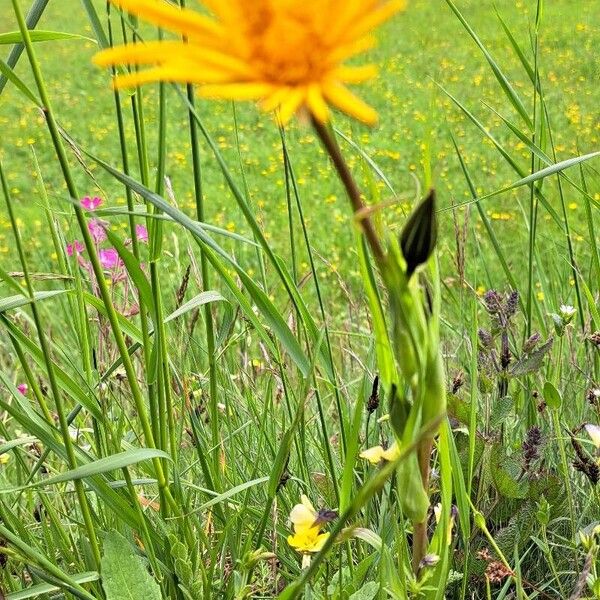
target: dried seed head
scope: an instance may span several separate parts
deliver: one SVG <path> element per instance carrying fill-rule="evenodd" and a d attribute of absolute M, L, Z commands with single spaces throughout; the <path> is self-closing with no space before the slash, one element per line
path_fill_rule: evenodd
<path fill-rule="evenodd" d="M 498 561 L 493 561 L 489 563 L 485 573 L 486 576 L 491 583 L 502 583 L 503 580 L 514 575 L 514 572 L 502 563 Z"/>
<path fill-rule="evenodd" d="M 407 264 L 406 274 L 409 279 L 419 265 L 425 264 L 432 254 L 437 241 L 438 227 L 436 211 L 436 198 L 435 191 L 431 190 L 426 198 L 418 205 L 409 218 L 402 231 L 400 241 L 402 252 Z"/>
<path fill-rule="evenodd" d="M 596 331 L 590 335 L 589 339 L 596 347 L 600 349 L 600 331 Z"/>
<path fill-rule="evenodd" d="M 482 346 L 487 349 L 491 348 L 493 345 L 493 337 L 491 333 L 484 329 L 480 328 L 478 331 L 479 340 Z"/>
<path fill-rule="evenodd" d="M 539 453 L 542 440 L 542 434 L 540 428 L 535 426 L 528 430 L 525 441 L 524 441 L 522 446 L 523 454 L 523 467 L 525 471 L 528 471 L 532 463 L 539 457 Z"/>

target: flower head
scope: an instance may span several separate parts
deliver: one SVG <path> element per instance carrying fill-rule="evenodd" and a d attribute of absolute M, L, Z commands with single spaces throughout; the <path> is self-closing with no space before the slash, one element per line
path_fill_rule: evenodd
<path fill-rule="evenodd" d="M 321 532 L 326 523 L 334 518 L 338 515 L 333 511 L 324 510 L 317 512 L 306 495 L 301 495 L 301 502 L 293 507 L 290 513 L 290 520 L 295 534 L 288 536 L 288 542 L 294 549 L 303 554 L 315 553 L 320 551 L 330 534 Z"/>
<path fill-rule="evenodd" d="M 100 244 L 101 242 L 105 241 L 107 237 L 105 229 L 106 223 L 98 219 L 91 219 L 88 223 L 88 228 L 89 232 L 93 239 L 96 244 Z"/>
<path fill-rule="evenodd" d="M 84 209 L 92 211 L 100 207 L 102 203 L 102 199 L 98 197 L 84 197 L 80 203 Z"/>
<path fill-rule="evenodd" d="M 80 256 L 79 255 L 84 252 L 84 247 L 82 243 L 76 240 L 71 244 L 67 244 L 66 249 L 67 254 L 70 258 L 74 255 Z"/>
<path fill-rule="evenodd" d="M 116 249 L 112 248 L 106 249 L 101 249 L 98 254 L 100 262 L 103 268 L 108 269 L 114 269 L 120 267 L 122 263 L 120 258 Z"/>
<path fill-rule="evenodd" d="M 148 243 L 149 235 L 148 237 L 148 232 L 147 228 L 143 225 L 139 224 L 136 224 L 135 229 L 135 233 L 138 240 L 139 241 L 144 243 Z"/>
<path fill-rule="evenodd" d="M 29 389 L 27 384 L 25 383 L 21 383 L 21 384 L 16 385 L 17 389 L 21 395 L 26 396 L 28 392 Z"/>
<path fill-rule="evenodd" d="M 346 85 L 363 82 L 374 77 L 377 71 L 373 65 L 347 66 L 345 61 L 362 53 L 373 45 L 371 34 L 375 28 L 405 7 L 406 0 L 249 0 L 201 0 L 209 14 L 179 8 L 158 0 L 110 0 L 117 6 L 163 28 L 185 37 L 186 41 L 169 40 L 116 47 L 99 52 L 94 59 L 98 65 L 105 66 L 127 63 L 134 65 L 150 65 L 148 69 L 134 71 L 116 78 L 115 87 L 130 87 L 150 82 L 162 81 L 199 84 L 201 94 L 207 97 L 240 100 L 258 100 L 266 111 L 278 109 L 280 120 L 285 124 L 297 111 L 305 109 L 317 120 L 324 122 L 329 119 L 329 105 L 363 122 L 373 124 L 377 117 L 375 111 L 352 93 Z"/>
<path fill-rule="evenodd" d="M 360 457 L 368 461 L 372 464 L 378 464 L 384 461 L 391 462 L 398 458 L 400 452 L 398 444 L 394 443 L 387 449 L 385 449 L 381 446 L 377 446 L 367 449 L 360 453 Z"/>
<path fill-rule="evenodd" d="M 570 323 L 577 311 L 577 310 L 574 306 L 562 304 L 559 310 L 560 315 L 565 323 Z"/>

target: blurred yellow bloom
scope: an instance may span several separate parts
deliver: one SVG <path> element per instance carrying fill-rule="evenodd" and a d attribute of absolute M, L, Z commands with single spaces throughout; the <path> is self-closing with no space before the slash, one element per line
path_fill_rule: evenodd
<path fill-rule="evenodd" d="M 3 465 L 8 463 L 10 459 L 10 455 L 7 453 L 5 453 L 0 455 L 0 465 Z"/>
<path fill-rule="evenodd" d="M 302 554 L 315 553 L 320 551 L 329 536 L 329 533 L 321 533 L 324 523 L 306 495 L 301 495 L 301 502 L 293 507 L 290 516 L 290 520 L 293 526 L 294 531 L 293 535 L 288 536 L 288 541 L 289 545 Z"/>
<path fill-rule="evenodd" d="M 115 87 L 123 88 L 159 81 L 199 84 L 201 94 L 206 97 L 239 100 L 257 100 L 265 111 L 279 110 L 279 119 L 285 124 L 297 111 L 306 110 L 322 123 L 329 119 L 329 105 L 363 122 L 373 125 L 377 118 L 375 111 L 351 92 L 346 85 L 360 83 L 375 77 L 375 65 L 345 65 L 346 61 L 364 52 L 375 44 L 371 35 L 375 28 L 405 7 L 405 0 L 200 0 L 208 14 L 176 7 L 160 0 L 109 0 L 124 10 L 184 37 L 185 41 L 167 40 L 121 46 L 102 51 L 93 58 L 97 65 L 106 66 L 125 63 L 150 67 L 115 77 Z"/>
<path fill-rule="evenodd" d="M 376 446 L 368 449 L 360 453 L 360 457 L 367 460 L 372 464 L 378 464 L 383 461 L 387 461 L 390 462 L 395 460 L 400 454 L 399 446 L 394 442 L 386 451 L 382 446 Z"/>

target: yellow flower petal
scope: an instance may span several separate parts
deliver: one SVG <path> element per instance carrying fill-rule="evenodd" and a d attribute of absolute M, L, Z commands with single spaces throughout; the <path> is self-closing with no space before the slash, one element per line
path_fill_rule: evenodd
<path fill-rule="evenodd" d="M 189 36 L 218 33 L 219 29 L 215 21 L 193 10 L 179 8 L 171 4 L 158 0 L 111 0 L 111 2 L 123 10 L 162 27 Z"/>
<path fill-rule="evenodd" d="M 259 101 L 264 110 L 275 110 L 280 120 L 285 123 L 296 113 L 309 111 L 318 121 L 325 122 L 331 117 L 328 104 L 367 124 L 375 124 L 376 112 L 346 88 L 344 84 L 365 82 L 376 74 L 372 66 L 345 66 L 344 61 L 361 53 L 373 45 L 372 30 L 404 7 L 405 0 L 247 0 L 204 0 L 203 5 L 213 13 L 209 15 L 187 9 L 181 9 L 163 0 L 109 0 L 124 10 L 185 38 L 185 42 L 168 40 L 144 44 L 140 43 L 102 51 L 94 59 L 98 65 L 109 66 L 124 63 L 135 65 L 148 64 L 149 70 L 120 76 L 115 82 L 116 87 L 134 86 L 157 81 L 200 84 L 202 94 L 206 97 Z"/>
<path fill-rule="evenodd" d="M 301 503 L 295 505 L 290 512 L 290 521 L 293 525 L 295 531 L 299 531 L 309 529 L 313 527 L 317 518 L 317 513 L 306 495 L 301 495 Z"/>
<path fill-rule="evenodd" d="M 361 452 L 359 456 L 364 459 L 368 461 L 372 464 L 378 464 L 382 461 L 384 452 L 385 452 L 382 446 L 377 446 L 370 448 Z"/>
<path fill-rule="evenodd" d="M 338 83 L 329 83 L 324 86 L 323 92 L 326 99 L 343 112 L 369 125 L 374 125 L 377 121 L 377 113 L 369 106 L 352 93 L 348 88 Z"/>

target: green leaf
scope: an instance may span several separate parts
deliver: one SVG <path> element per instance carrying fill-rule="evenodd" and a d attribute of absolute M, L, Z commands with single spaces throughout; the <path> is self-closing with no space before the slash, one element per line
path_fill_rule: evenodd
<path fill-rule="evenodd" d="M 12 296 L 0 299 L 0 313 L 2 313 L 29 304 L 33 301 L 39 301 L 59 295 L 66 293 L 66 290 L 56 290 L 52 291 L 35 292 L 33 299 L 27 296 L 19 295 Z"/>
<path fill-rule="evenodd" d="M 562 400 L 561 396 L 559 392 L 553 384 L 549 380 L 544 384 L 543 393 L 544 400 L 549 408 L 556 410 L 560 409 L 562 405 Z"/>
<path fill-rule="evenodd" d="M 147 448 L 138 449 L 125 451 L 117 454 L 105 457 L 52 477 L 42 480 L 21 488 L 4 488 L 0 489 L 0 494 L 8 493 L 26 489 L 36 488 L 61 483 L 68 481 L 78 480 L 113 471 L 118 470 L 139 462 L 155 458 L 164 458 L 170 460 L 170 456 L 163 451 L 157 449 Z"/>
<path fill-rule="evenodd" d="M 10 593 L 6 596 L 6 600 L 25 600 L 58 591 L 62 588 L 58 586 L 47 583 L 42 583 L 19 591 Z M 100 577 L 98 573 L 93 571 L 77 574 L 72 576 L 72 579 L 79 584 L 87 583 L 97 581 Z"/>
<path fill-rule="evenodd" d="M 198 307 L 211 302 L 226 301 L 222 295 L 215 291 L 206 291 L 199 294 L 184 304 L 179 308 L 165 318 L 164 321 L 166 323 L 176 319 L 188 312 Z"/>
<path fill-rule="evenodd" d="M 513 376 L 521 376 L 538 371 L 542 366 L 543 360 L 552 348 L 554 339 L 550 338 L 543 344 L 530 353 L 523 356 L 514 364 L 510 370 L 510 374 Z"/>
<path fill-rule="evenodd" d="M 76 39 L 90 41 L 96 43 L 93 39 L 82 35 L 63 32 L 48 31 L 36 30 L 29 33 L 32 42 L 42 42 L 55 40 Z M 23 42 L 22 36 L 19 31 L 0 33 L 0 45 L 11 45 L 21 43 Z"/>
<path fill-rule="evenodd" d="M 101 562 L 102 572 L 102 585 L 106 595 L 106 600 L 161 600 L 160 588 L 146 568 L 140 556 L 136 554 L 133 547 L 122 535 L 115 531 L 110 531 L 104 541 L 104 555 Z"/>
<path fill-rule="evenodd" d="M 379 591 L 380 584 L 376 582 L 368 582 L 360 589 L 349 597 L 349 600 L 373 600 L 377 595 Z"/>

